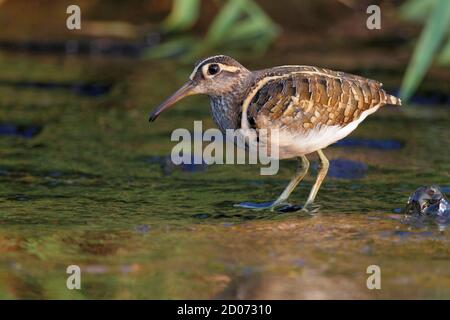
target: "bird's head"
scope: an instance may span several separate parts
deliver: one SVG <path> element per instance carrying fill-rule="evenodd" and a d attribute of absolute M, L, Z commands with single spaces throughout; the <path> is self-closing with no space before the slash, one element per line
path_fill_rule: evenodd
<path fill-rule="evenodd" d="M 244 83 L 245 79 L 252 73 L 234 59 L 230 57 L 222 55 L 217 55 L 201 60 L 196 63 L 188 81 L 179 89 L 156 108 L 150 115 L 149 121 L 153 121 L 165 110 L 172 106 L 177 102 L 187 96 L 198 94 L 205 94 L 211 96 L 221 96 L 232 92 L 237 88 Z"/>

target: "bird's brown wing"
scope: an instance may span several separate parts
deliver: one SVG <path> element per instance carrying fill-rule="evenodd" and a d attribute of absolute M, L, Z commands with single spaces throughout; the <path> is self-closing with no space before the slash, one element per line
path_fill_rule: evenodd
<path fill-rule="evenodd" d="M 335 125 L 344 126 L 357 119 L 365 110 L 389 103 L 396 104 L 395 97 L 386 94 L 379 82 L 350 74 L 312 67 L 300 67 L 284 73 L 279 72 L 262 76 L 255 84 L 250 92 L 251 99 L 248 105 L 247 113 L 249 122 L 252 127 L 261 128 L 268 126 L 286 126 L 296 129 L 306 129 L 322 125 Z"/>

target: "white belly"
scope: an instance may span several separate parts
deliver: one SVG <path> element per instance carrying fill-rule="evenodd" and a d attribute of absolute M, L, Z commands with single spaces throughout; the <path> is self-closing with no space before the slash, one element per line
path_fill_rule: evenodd
<path fill-rule="evenodd" d="M 272 139 L 272 148 L 275 148 L 279 151 L 274 154 L 278 156 L 273 158 L 283 159 L 296 157 L 314 152 L 323 149 L 345 137 L 355 130 L 360 123 L 370 114 L 375 112 L 380 107 L 374 107 L 363 112 L 360 117 L 356 120 L 343 127 L 339 126 L 328 126 L 324 125 L 320 127 L 313 128 L 301 133 L 297 133 L 292 130 L 282 128 L 279 129 L 278 138 Z M 259 144 L 263 144 L 267 145 L 267 141 L 266 136 L 259 134 Z M 248 137 L 252 143 L 256 143 L 254 136 L 248 136 Z"/>

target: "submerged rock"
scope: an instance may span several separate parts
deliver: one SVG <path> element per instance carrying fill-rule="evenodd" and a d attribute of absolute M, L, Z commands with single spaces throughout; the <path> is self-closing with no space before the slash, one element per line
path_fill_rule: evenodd
<path fill-rule="evenodd" d="M 349 159 L 338 158 L 336 159 L 330 160 L 330 164 L 328 172 L 326 177 L 330 177 L 340 179 L 361 179 L 365 177 L 368 171 L 368 167 L 365 163 L 358 161 L 349 160 Z M 317 172 L 318 168 L 318 163 L 314 162 L 312 165 L 313 170 Z"/>
<path fill-rule="evenodd" d="M 345 138 L 335 143 L 335 146 L 346 147 L 353 147 L 368 148 L 382 150 L 397 150 L 403 148 L 403 143 L 397 140 L 389 139 L 373 139 L 351 138 Z"/>
<path fill-rule="evenodd" d="M 30 139 L 28 138 L 32 138 L 41 132 L 42 128 L 41 126 L 33 125 L 20 125 L 12 123 L 0 123 L 0 136 L 15 136 Z"/>
<path fill-rule="evenodd" d="M 447 225 L 450 221 L 450 202 L 438 186 L 426 186 L 418 188 L 409 198 L 405 210 L 405 214 L 409 217 L 417 218 L 422 221 L 425 219 L 430 218 L 435 219 L 436 222 L 441 225 Z"/>
<path fill-rule="evenodd" d="M 145 161 L 150 164 L 159 164 L 164 175 L 170 175 L 178 168 L 182 170 L 180 171 L 192 173 L 202 172 L 207 169 L 207 165 L 202 158 L 198 158 L 196 155 L 191 155 L 191 159 L 190 163 L 183 163 L 179 165 L 175 165 L 172 161 L 170 156 L 151 156 L 146 158 Z"/>
<path fill-rule="evenodd" d="M 328 176 L 341 179 L 361 179 L 365 177 L 368 169 L 367 165 L 363 162 L 350 160 L 346 159 L 342 159 L 338 158 L 339 159 L 334 159 L 330 161 L 330 167 L 328 172 Z"/>
<path fill-rule="evenodd" d="M 31 89 L 52 91 L 59 90 L 66 90 L 70 91 L 75 94 L 82 96 L 96 97 L 105 95 L 109 93 L 113 87 L 113 83 L 90 83 L 68 82 L 35 81 L 10 81 L 0 80 L 0 86 L 4 86 L 16 88 L 21 89 Z"/>

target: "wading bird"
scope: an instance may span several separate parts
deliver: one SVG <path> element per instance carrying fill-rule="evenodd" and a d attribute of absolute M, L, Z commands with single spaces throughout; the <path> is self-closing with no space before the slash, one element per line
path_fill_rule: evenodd
<path fill-rule="evenodd" d="M 347 136 L 368 116 L 384 105 L 401 105 L 400 99 L 384 92 L 381 82 L 354 75 L 311 66 L 294 65 L 280 66 L 252 72 L 231 57 L 219 55 L 206 58 L 196 63 L 193 71 L 185 84 L 151 113 L 149 121 L 154 121 L 159 114 L 186 96 L 197 94 L 207 94 L 210 98 L 212 117 L 221 130 L 232 129 L 251 128 L 257 131 L 262 129 L 279 130 L 279 159 L 298 157 L 299 167 L 295 175 L 280 196 L 274 201 L 263 203 L 244 202 L 236 206 L 253 209 L 276 209 L 289 205 L 286 200 L 308 171 L 309 163 L 306 154 L 317 152 L 320 160 L 320 168 L 315 182 L 303 208 L 310 208 L 328 171 L 329 163 L 322 150 L 331 144 Z"/>

